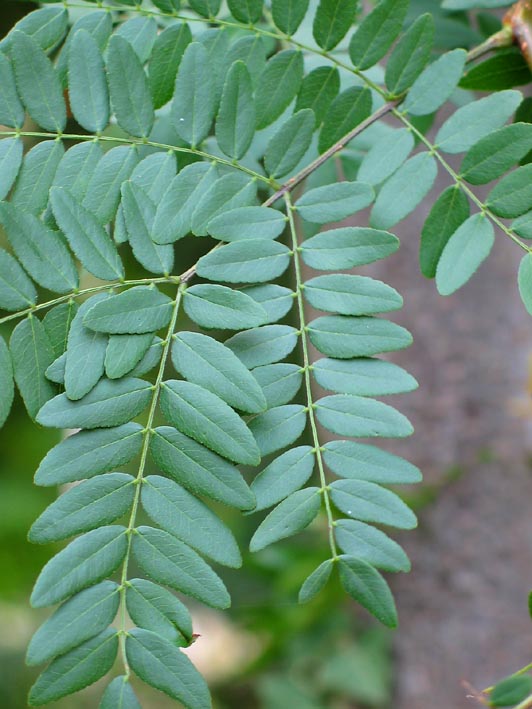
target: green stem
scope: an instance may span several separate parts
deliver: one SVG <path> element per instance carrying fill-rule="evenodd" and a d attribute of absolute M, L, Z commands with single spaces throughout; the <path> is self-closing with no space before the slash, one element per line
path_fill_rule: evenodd
<path fill-rule="evenodd" d="M 99 135 L 76 134 L 45 132 L 13 130 L 0 130 L 0 136 L 23 137 L 86 141 L 98 141 L 141 146 L 147 146 L 169 151 L 190 154 L 200 157 L 205 159 L 243 172 L 275 189 L 279 187 L 278 183 L 251 169 L 240 164 L 211 154 L 203 151 L 192 148 L 179 147 L 135 137 L 122 138 L 118 137 Z"/>
<path fill-rule="evenodd" d="M 67 301 L 71 299 L 115 288 L 120 288 L 137 285 L 148 285 L 162 283 L 171 283 L 180 282 L 180 278 L 174 276 L 164 277 L 150 278 L 126 280 L 114 283 L 110 282 L 103 285 L 96 286 L 74 291 L 46 302 L 34 305 L 24 310 L 13 313 L 0 319 L 0 325 L 50 307 Z"/>
<path fill-rule="evenodd" d="M 146 425 L 144 431 L 144 438 L 138 471 L 135 481 L 136 488 L 127 530 L 128 540 L 127 548 L 122 567 L 120 587 L 121 602 L 120 621 L 120 645 L 126 676 L 129 677 L 130 671 L 125 650 L 125 640 L 127 633 L 127 627 L 126 592 L 128 584 L 128 570 L 131 553 L 132 543 L 140 501 L 141 490 L 144 477 L 150 441 L 153 433 L 153 426 L 163 380 L 165 369 L 169 354 L 178 317 L 180 305 L 185 286 L 181 283 L 178 289 L 170 322 L 163 346 L 162 354 L 157 376 L 153 389 L 153 393 Z"/>
<path fill-rule="evenodd" d="M 296 292 L 300 326 L 304 376 L 308 412 L 314 450 L 316 457 L 322 493 L 327 517 L 329 542 L 332 558 L 336 559 L 338 555 L 334 534 L 334 528 L 335 524 L 322 455 L 322 449 L 319 439 L 315 414 L 315 407 L 312 390 L 311 373 L 312 367 L 309 354 L 309 346 L 303 296 L 304 285 L 302 275 L 300 257 L 300 250 L 294 218 L 294 210 L 291 199 L 290 194 L 286 193 L 284 197 L 286 205 L 290 228 L 296 281 Z"/>

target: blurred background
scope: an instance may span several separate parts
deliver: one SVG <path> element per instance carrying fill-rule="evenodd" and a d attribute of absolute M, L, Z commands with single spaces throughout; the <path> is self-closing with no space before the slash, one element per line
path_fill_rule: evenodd
<path fill-rule="evenodd" d="M 323 531 L 316 527 L 288 544 L 279 544 L 256 555 L 245 554 L 244 569 L 222 572 L 233 598 L 233 608 L 224 614 L 192 607 L 198 640 L 187 652 L 209 680 L 218 709 L 460 709 L 475 705 L 464 682 L 480 690 L 532 660 L 532 628 L 528 620 L 527 595 L 532 586 L 532 323 L 520 301 L 515 278 L 521 253 L 506 240 L 498 238 L 491 256 L 468 285 L 450 298 L 439 297 L 433 283 L 420 276 L 417 260 L 420 231 L 429 208 L 423 206 L 394 230 L 403 242 L 398 254 L 363 271 L 387 282 L 404 295 L 405 308 L 393 319 L 413 332 L 415 345 L 392 358 L 418 378 L 420 389 L 393 402 L 411 419 L 417 432 L 411 439 L 385 447 L 411 460 L 424 472 L 425 482 L 404 494 L 421 519 L 419 529 L 399 539 L 413 562 L 412 573 L 390 579 L 400 615 L 400 630 L 394 633 L 380 628 L 332 583 L 311 605 L 299 606 L 296 600 L 301 581 L 324 559 Z M 47 613 L 29 609 L 28 598 L 34 579 L 55 549 L 28 544 L 27 529 L 58 491 L 33 486 L 33 472 L 58 435 L 29 423 L 19 399 L 15 411 L 0 434 L 0 709 L 21 709 L 37 670 L 24 667 L 25 645 Z M 465 14 L 440 12 L 434 0 L 413 0 L 412 17 L 429 9 L 436 15 L 440 48 L 473 45 L 498 26 L 496 15 L 478 15 L 471 26 Z M 37 4 L 2 0 L 0 7 L 0 37 Z M 95 708 L 103 688 L 102 684 L 51 705 L 54 709 Z M 243 517 L 226 511 L 227 520 L 244 550 L 257 523 L 253 516 Z M 134 685 L 145 709 L 165 709 L 176 704 L 138 683 Z M 357 157 L 355 145 L 340 165 L 346 173 Z M 428 206 L 447 183 L 443 176 L 425 201 Z"/>

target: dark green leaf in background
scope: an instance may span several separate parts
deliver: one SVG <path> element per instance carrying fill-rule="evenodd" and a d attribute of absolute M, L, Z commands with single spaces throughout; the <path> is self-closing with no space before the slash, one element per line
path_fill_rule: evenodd
<path fill-rule="evenodd" d="M 319 46 L 326 51 L 333 49 L 343 38 L 347 33 L 354 19 L 358 4 L 358 0 L 320 0 L 314 19 L 313 28 L 313 36 Z"/>

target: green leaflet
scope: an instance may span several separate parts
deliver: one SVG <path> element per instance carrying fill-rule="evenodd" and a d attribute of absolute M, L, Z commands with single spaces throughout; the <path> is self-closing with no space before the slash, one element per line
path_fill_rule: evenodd
<path fill-rule="evenodd" d="M 115 34 L 121 38 L 125 39 L 132 47 L 141 64 L 144 64 L 148 59 L 157 36 L 157 24 L 154 17 L 133 17 L 117 27 Z"/>
<path fill-rule="evenodd" d="M 356 86 L 347 89 L 334 98 L 327 112 L 319 135 L 318 148 L 321 154 L 336 143 L 341 140 L 354 128 L 370 115 L 372 106 L 372 97 L 369 89 Z"/>
<path fill-rule="evenodd" d="M 297 345 L 298 333 L 295 328 L 285 325 L 269 325 L 238 333 L 224 342 L 248 368 L 252 368 L 273 363 L 283 359 L 291 353 Z"/>
<path fill-rule="evenodd" d="M 255 438 L 262 457 L 288 446 L 295 442 L 301 435 L 306 427 L 307 419 L 307 413 L 304 406 L 297 404 L 276 407 L 258 415 L 250 421 L 249 428 Z"/>
<path fill-rule="evenodd" d="M 35 122 L 45 130 L 59 133 L 63 132 L 66 124 L 66 109 L 59 80 L 52 64 L 35 39 L 19 30 L 10 33 L 10 53 L 13 63 L 18 92 L 28 112 Z"/>
<path fill-rule="evenodd" d="M 93 213 L 76 201 L 65 188 L 54 187 L 50 193 L 51 204 L 56 221 L 65 235 L 73 251 L 90 273 L 104 280 L 114 280 L 123 278 L 124 274 L 123 267 L 115 246 L 102 226 L 97 220 Z"/>
<path fill-rule="evenodd" d="M 298 597 L 299 603 L 305 603 L 311 601 L 324 588 L 330 577 L 333 567 L 333 559 L 329 559 L 321 563 L 310 576 L 306 579 L 301 588 Z"/>
<path fill-rule="evenodd" d="M 138 154 L 135 147 L 119 146 L 108 151 L 99 162 L 90 180 L 86 191 L 86 195 L 82 202 L 84 208 L 90 212 L 103 226 L 114 218 L 120 199 L 122 183 L 130 177 L 131 173 L 138 161 Z"/>
<path fill-rule="evenodd" d="M 393 174 L 404 163 L 414 146 L 414 138 L 410 130 L 404 128 L 391 131 L 388 135 L 377 141 L 373 145 L 364 157 L 360 166 L 357 177 L 361 181 L 375 186 L 381 183 Z"/>
<path fill-rule="evenodd" d="M 528 123 L 514 123 L 491 133 L 480 140 L 471 148 L 464 158 L 460 167 L 460 176 L 473 185 L 482 185 L 500 176 L 527 154 L 532 147 L 532 125 Z"/>
<path fill-rule="evenodd" d="M 183 643 L 188 644 L 192 638 L 192 620 L 189 612 L 182 602 L 171 592 L 146 579 L 132 579 L 126 591 L 126 600 L 128 612 L 134 623 L 139 627 L 156 632 L 172 642 L 179 645 Z"/>
<path fill-rule="evenodd" d="M 90 181 L 101 160 L 103 159 L 103 152 L 101 147 L 98 142 L 89 142 L 79 143 L 68 149 L 58 164 L 57 169 L 53 178 L 53 186 L 65 188 L 79 201 L 82 201 L 85 196 Z"/>
<path fill-rule="evenodd" d="M 304 18 L 308 8 L 309 0 L 272 0 L 271 7 L 273 20 L 276 26 L 283 32 L 289 35 L 293 35 L 300 25 Z"/>
<path fill-rule="evenodd" d="M 371 204 L 374 198 L 374 191 L 370 185 L 360 182 L 340 182 L 333 184 L 321 186 L 310 190 L 297 200 L 296 205 L 297 210 L 301 217 L 307 221 L 319 224 L 342 220 Z"/>
<path fill-rule="evenodd" d="M 107 673 L 113 666 L 118 650 L 118 636 L 115 629 L 108 629 L 57 659 L 40 675 L 30 692 L 29 701 L 30 706 L 39 706 L 50 702 L 77 691 L 95 682 Z"/>
<path fill-rule="evenodd" d="M 46 404 L 41 408 L 37 417 L 38 422 L 45 426 L 57 428 L 82 428 L 89 429 L 103 427 L 114 427 L 126 423 L 136 416 L 147 406 L 150 399 L 151 384 L 143 380 L 129 377 L 121 380 L 108 380 L 102 379 L 92 390 L 89 394 L 77 401 L 70 401 L 65 394 L 60 394 Z"/>
<path fill-rule="evenodd" d="M 61 605 L 49 619 L 36 631 L 31 640 L 27 650 L 26 661 L 29 666 L 44 663 L 56 657 L 77 646 L 105 630 L 114 620 L 120 601 L 117 583 L 110 581 L 103 582 L 82 591 Z"/>
<path fill-rule="evenodd" d="M 176 370 L 188 380 L 203 387 L 218 396 L 231 406 L 249 413 L 257 413 L 266 409 L 266 402 L 260 386 L 248 370 L 230 349 L 221 343 L 203 334 L 191 332 L 180 332 L 175 337 L 172 347 L 172 362 Z"/>
<path fill-rule="evenodd" d="M 44 567 L 35 584 L 30 601 L 33 607 L 37 608 L 52 605 L 109 576 L 119 565 L 125 556 L 127 545 L 126 528 L 118 525 L 111 525 L 91 531 L 76 539 L 49 561 Z"/>
<path fill-rule="evenodd" d="M 199 162 L 187 166 L 174 177 L 158 203 L 152 229 L 153 240 L 159 244 L 170 244 L 185 236 L 191 229 L 192 214 L 200 198 L 213 184 L 216 178 L 216 168 L 206 163 Z"/>
<path fill-rule="evenodd" d="M 164 531 L 141 525 L 134 536 L 132 547 L 135 558 L 142 569 L 153 579 L 200 601 L 214 608 L 227 608 L 230 604 L 230 597 L 222 581 L 198 554 L 185 544 L 172 535 Z"/>
<path fill-rule="evenodd" d="M 74 22 L 70 31 L 61 49 L 56 65 L 57 70 L 62 86 L 66 88 L 67 82 L 67 77 L 69 50 L 71 43 L 77 31 L 82 29 L 87 31 L 95 40 L 101 52 L 103 51 L 111 34 L 113 27 L 113 22 L 110 13 L 103 11 L 93 11 L 89 13 L 81 16 Z"/>
<path fill-rule="evenodd" d="M 10 412 L 14 397 L 14 384 L 13 367 L 10 353 L 7 345 L 2 337 L 0 337 L 0 390 L 2 393 L 0 397 L 0 427 L 3 426 Z"/>
<path fill-rule="evenodd" d="M 168 276 L 174 265 L 174 251 L 171 245 L 162 246 L 154 243 L 151 237 L 153 230 L 156 208 L 155 204 L 141 187 L 133 182 L 125 182 L 122 188 L 122 206 L 127 232 L 133 253 L 138 262 L 145 268 L 153 273 L 161 273 Z"/>
<path fill-rule="evenodd" d="M 520 50 L 516 47 L 510 47 L 500 50 L 485 61 L 475 65 L 465 73 L 460 83 L 460 87 L 471 90 L 494 91 L 502 90 L 528 84 L 531 77 L 530 69 Z"/>
<path fill-rule="evenodd" d="M 25 114 L 24 108 L 19 98 L 15 81 L 15 77 L 11 63 L 7 57 L 0 51 L 0 123 L 12 128 L 21 128 L 24 122 Z"/>
<path fill-rule="evenodd" d="M 53 349 L 56 357 L 60 356 L 66 351 L 69 331 L 72 322 L 78 310 L 78 306 L 73 299 L 67 302 L 59 304 L 48 311 L 43 319 L 43 324 Z"/>
<path fill-rule="evenodd" d="M 24 33 L 32 38 L 44 52 L 49 52 L 59 44 L 67 30 L 68 24 L 68 13 L 65 9 L 57 7 L 48 7 L 39 9 L 29 13 L 16 23 L 13 29 Z M 12 32 L 0 42 L 0 48 L 9 54 Z"/>
<path fill-rule="evenodd" d="M 42 461 L 35 475 L 35 484 L 45 486 L 60 485 L 66 483 L 95 476 L 112 470 L 130 461 L 140 450 L 143 438 L 141 425 L 136 423 L 127 423 L 119 427 L 92 431 L 84 431 L 68 437 L 50 450 Z"/>
<path fill-rule="evenodd" d="M 390 453 L 370 445 L 362 444 L 351 441 L 340 440 L 327 442 L 324 447 L 324 460 L 328 467 L 337 475 L 341 477 L 368 481 L 376 483 L 391 484 L 413 484 L 421 481 L 422 477 L 420 471 L 409 462 Z"/>
<path fill-rule="evenodd" d="M 66 351 L 56 359 L 54 361 L 45 371 L 45 375 L 47 379 L 54 383 L 64 385 L 65 376 L 66 360 Z"/>
<path fill-rule="evenodd" d="M 466 59 L 466 51 L 461 49 L 455 49 L 439 57 L 423 71 L 410 89 L 403 105 L 404 110 L 414 116 L 425 115 L 435 112 L 447 100 L 456 87 L 462 75 Z"/>
<path fill-rule="evenodd" d="M 35 303 L 37 299 L 37 294 L 32 282 L 28 277 L 16 259 L 2 249 L 0 249 L 0 308 L 13 312 L 29 307 Z"/>
<path fill-rule="evenodd" d="M 354 227 L 347 227 L 339 229 L 329 230 L 304 241 L 301 247 L 303 261 L 312 268 L 319 270 L 342 270 L 368 264 L 394 253 L 399 248 L 399 240 L 391 233 L 368 228 Z"/>
<path fill-rule="evenodd" d="M 392 595 L 387 584 L 379 573 L 370 565 L 364 561 L 346 555 L 339 557 L 338 563 L 341 583 L 345 590 L 359 603 L 386 626 L 392 628 L 397 627 L 397 613 Z"/>
<path fill-rule="evenodd" d="M 301 52 L 293 50 L 284 50 L 274 55 L 267 63 L 259 79 L 255 94 L 255 98 L 257 121 L 257 128 L 262 129 L 274 122 L 288 106 L 296 95 L 300 87 L 303 76 L 303 57 Z"/>
<path fill-rule="evenodd" d="M 150 154 L 137 163 L 132 172 L 130 177 L 131 183 L 137 184 L 151 200 L 155 201 L 159 200 L 176 174 L 176 158 L 174 152 L 156 152 Z"/>
<path fill-rule="evenodd" d="M 101 302 L 109 298 L 108 294 L 97 294 L 81 305 L 72 322 L 68 335 L 66 354 L 66 363 L 64 375 L 64 381 L 66 393 L 69 399 L 76 400 L 80 399 L 93 389 L 104 373 L 104 364 L 108 338 L 85 327 L 83 322 L 86 314 L 97 302 Z"/>
<path fill-rule="evenodd" d="M 256 505 L 253 511 L 259 511 L 275 505 L 300 488 L 308 481 L 313 472 L 315 464 L 315 454 L 310 446 L 299 446 L 282 454 L 267 466 L 253 481 L 251 488 L 256 497 Z"/>
<path fill-rule="evenodd" d="M 72 112 L 78 123 L 89 132 L 96 133 L 101 131 L 107 126 L 109 119 L 109 95 L 104 63 L 96 40 L 85 30 L 78 30 L 73 37 L 69 49 L 68 71 L 69 101 Z"/>
<path fill-rule="evenodd" d="M 224 175 L 215 181 L 200 199 L 192 214 L 191 227 L 193 233 L 197 236 L 205 236 L 208 232 L 208 225 L 213 218 L 220 214 L 235 208 L 253 204 L 256 199 L 257 184 L 245 174 L 237 172 Z"/>
<path fill-rule="evenodd" d="M 320 488 L 314 487 L 309 487 L 293 493 L 279 504 L 262 522 L 255 532 L 250 542 L 250 551 L 256 552 L 282 539 L 292 536 L 306 528 L 314 519 L 320 510 L 321 502 Z"/>
<path fill-rule="evenodd" d="M 206 49 L 198 42 L 192 42 L 187 46 L 178 69 L 171 112 L 174 127 L 179 136 L 193 147 L 197 147 L 209 132 L 216 108 L 212 77 L 212 71 Z"/>
<path fill-rule="evenodd" d="M 343 274 L 318 276 L 305 282 L 303 292 L 306 299 L 314 308 L 329 312 L 335 312 L 345 315 L 362 315 L 389 311 L 401 308 L 404 300 L 394 289 L 379 281 L 366 277 Z"/>
<path fill-rule="evenodd" d="M 28 152 L 25 157 L 11 196 L 11 202 L 20 209 L 33 214 L 39 214 L 47 205 L 49 196 L 48 192 L 52 184 L 59 164 L 64 155 L 64 149 L 61 141 L 44 141 L 39 143 Z"/>
<path fill-rule="evenodd" d="M 422 71 L 430 59 L 434 36 L 434 19 L 430 13 L 419 16 L 399 41 L 390 56 L 386 66 L 385 81 L 387 89 L 394 95 L 400 95 L 410 87 Z"/>
<path fill-rule="evenodd" d="M 243 564 L 237 543 L 228 527 L 202 502 L 174 482 L 163 477 L 153 475 L 145 477 L 142 492 L 142 505 L 148 515 L 154 522 L 173 535 L 202 554 L 221 564 L 238 569 Z"/>
<path fill-rule="evenodd" d="M 1 203 L 0 220 L 4 227 L 15 254 L 35 281 L 52 291 L 59 293 L 67 293 L 78 288 L 78 275 L 75 265 L 65 244 L 58 233 L 49 229 L 36 217 L 23 211 L 9 202 Z"/>
<path fill-rule="evenodd" d="M 148 66 L 149 82 L 154 108 L 158 109 L 167 103 L 172 97 L 178 68 L 186 48 L 192 40 L 192 35 L 189 25 L 185 23 L 174 23 L 165 28 L 156 38 Z"/>
<path fill-rule="evenodd" d="M 17 176 L 22 163 L 23 151 L 23 146 L 22 141 L 18 138 L 7 138 L 0 141 L 0 199 L 3 200 L 8 194 Z"/>
<path fill-rule="evenodd" d="M 360 396 L 378 396 L 401 393 L 414 390 L 418 386 L 416 380 L 403 369 L 392 363 L 377 359 L 367 358 L 359 358 L 351 360 L 345 360 L 322 358 L 314 362 L 312 372 L 317 383 L 322 387 L 341 394 L 350 394 Z"/>
<path fill-rule="evenodd" d="M 153 336 L 150 332 L 146 334 L 132 335 L 110 335 L 105 354 L 105 371 L 108 378 L 113 379 L 119 378 L 132 371 L 141 361 L 153 343 Z"/>
<path fill-rule="evenodd" d="M 162 339 L 157 336 L 153 338 L 152 343 L 139 363 L 130 371 L 130 375 L 134 377 L 141 377 L 155 368 L 160 362 L 162 354 L 162 347 L 163 343 Z M 117 337 L 121 337 L 119 336 L 111 336 L 110 339 Z"/>
<path fill-rule="evenodd" d="M 123 707 L 129 709 L 141 709 L 141 706 L 126 676 L 117 676 L 110 682 L 103 695 L 98 709 L 116 709 L 116 707 Z"/>
<path fill-rule="evenodd" d="M 204 31 L 198 36 L 198 42 L 202 44 L 207 52 L 208 62 L 212 72 L 213 97 L 215 114 L 220 102 L 226 73 L 230 65 L 228 54 L 231 40 L 228 27 L 221 27 L 219 28 L 211 28 Z"/>
<path fill-rule="evenodd" d="M 273 240 L 259 239 L 249 239 L 227 244 L 222 248 L 211 252 L 200 258 L 197 265 L 197 272 L 199 276 L 215 281 L 223 281 L 233 283 L 261 283 L 268 282 L 282 275 L 289 266 L 291 253 L 288 247 Z"/>
<path fill-rule="evenodd" d="M 250 24 L 256 23 L 261 18 L 262 10 L 263 0 L 228 0 L 228 6 L 230 11 L 234 18 L 243 23 Z"/>
<path fill-rule="evenodd" d="M 134 477 L 121 473 L 112 473 L 87 480 L 69 489 L 47 508 L 34 523 L 29 532 L 28 539 L 35 543 L 46 543 L 63 539 L 113 522 L 129 510 L 133 501 L 134 493 Z"/>
<path fill-rule="evenodd" d="M 413 529 L 418 525 L 415 515 L 408 507 L 395 493 L 372 482 L 348 479 L 334 481 L 330 486 L 331 498 L 338 509 L 344 513 L 358 520 L 386 525 L 402 529 Z"/>
<path fill-rule="evenodd" d="M 527 254 L 521 260 L 518 273 L 518 285 L 521 298 L 528 312 L 532 314 L 532 254 Z"/>
<path fill-rule="evenodd" d="M 277 132 L 273 135 L 268 144 L 264 156 L 264 165 L 269 175 L 274 178 L 282 177 L 292 172 L 304 156 L 310 146 L 315 128 L 315 113 L 308 107 L 297 112 L 281 125 Z"/>
<path fill-rule="evenodd" d="M 452 235 L 469 216 L 469 202 L 463 191 L 458 186 L 450 186 L 444 190 L 434 203 L 424 224 L 421 234 L 420 252 L 419 256 L 421 272 L 428 278 L 434 278 L 440 258 L 445 247 Z"/>
<path fill-rule="evenodd" d="M 429 152 L 425 151 L 407 160 L 384 184 L 378 195 L 371 213 L 370 220 L 371 225 L 377 228 L 387 229 L 395 225 L 413 211 L 430 190 L 436 178 L 437 172 L 437 164 L 433 156 Z"/>
<path fill-rule="evenodd" d="M 303 373 L 300 366 L 296 364 L 282 363 L 259 366 L 253 370 L 253 375 L 260 385 L 266 398 L 268 409 L 286 404 L 293 399 L 301 387 L 303 380 Z"/>
<path fill-rule="evenodd" d="M 156 428 L 150 443 L 150 452 L 157 465 L 167 474 L 193 493 L 207 496 L 212 499 L 243 510 L 254 507 L 254 496 L 236 468 L 223 458 L 171 427 L 164 426 Z"/>
<path fill-rule="evenodd" d="M 252 80 L 253 87 L 256 87 L 259 78 L 266 65 L 266 58 L 268 50 L 268 44 L 264 37 L 257 34 L 250 36 L 244 36 L 229 46 L 226 57 L 225 68 L 229 67 L 236 61 L 241 60 L 245 63 Z M 225 72 L 221 69 L 222 74 Z"/>
<path fill-rule="evenodd" d="M 154 332 L 166 326 L 170 321 L 173 305 L 171 299 L 159 292 L 156 288 L 147 286 L 136 286 L 116 295 L 107 298 L 86 309 L 83 320 L 85 326 L 98 332 L 104 332 L 112 334 L 137 334 Z M 88 303 L 94 302 L 92 298 Z"/>
<path fill-rule="evenodd" d="M 31 315 L 16 326 L 11 336 L 9 345 L 13 364 L 15 381 L 20 392 L 29 415 L 34 419 L 41 407 L 56 394 L 56 389 L 45 377 L 46 368 L 54 361 L 54 354 L 46 332 L 40 320 Z"/>
<path fill-rule="evenodd" d="M 524 98 L 520 92 L 512 90 L 507 90 L 485 97 L 461 107 L 449 118 L 441 126 L 436 136 L 435 142 L 439 149 L 449 153 L 458 153 L 467 151 L 478 141 L 503 125 L 514 113 Z"/>
<path fill-rule="evenodd" d="M 169 380 L 164 383 L 160 399 L 160 406 L 165 418 L 179 430 L 219 454 L 237 463 L 252 465 L 257 465 L 260 461 L 259 451 L 251 433 L 240 417 L 224 402 L 217 396 L 197 385 L 187 381 Z"/>
<path fill-rule="evenodd" d="M 315 69 L 305 76 L 303 80 L 297 96 L 295 110 L 296 112 L 308 108 L 312 109 L 315 115 L 315 121 L 317 127 L 321 124 L 332 102 L 339 92 L 340 86 L 340 79 L 337 67 L 329 67 L 323 66 Z"/>
<path fill-rule="evenodd" d="M 508 707 L 513 706 L 517 703 L 525 700 L 532 690 L 532 679 L 528 676 L 511 676 L 496 684 L 490 694 L 490 706 L 495 707 Z"/>
<path fill-rule="evenodd" d="M 484 7 L 486 8 L 501 7 L 510 4 L 507 0 L 443 0 L 442 7 L 449 10 L 466 10 L 474 8 Z"/>
<path fill-rule="evenodd" d="M 489 209 L 497 215 L 506 218 L 514 218 L 519 216 L 526 212 L 531 206 L 532 200 L 531 182 L 530 177 L 532 173 L 532 163 L 518 168 L 501 179 L 489 193 L 486 202 Z"/>
<path fill-rule="evenodd" d="M 413 428 L 407 419 L 393 408 L 381 402 L 358 396 L 337 394 L 319 399 L 316 403 L 316 411 L 319 422 L 329 430 L 340 435 L 354 437 L 404 437 L 413 434 Z"/>
<path fill-rule="evenodd" d="M 114 34 L 110 39 L 107 51 L 107 71 L 111 102 L 119 126 L 132 135 L 139 137 L 147 137 L 151 131 L 154 121 L 154 112 L 148 80 L 141 63 L 130 43 L 118 34 Z"/>
<path fill-rule="evenodd" d="M 324 354 L 341 359 L 356 357 L 364 357 L 384 352 L 402 349 L 410 345 L 412 341 L 411 335 L 403 328 L 391 322 L 385 320 L 366 317 L 324 316 L 316 319 L 309 324 L 308 329 L 311 341 L 318 350 Z"/>
<path fill-rule="evenodd" d="M 314 17 L 313 28 L 313 36 L 319 46 L 326 51 L 334 48 L 345 36 L 354 20 L 356 11 L 358 6 L 358 0 L 320 0 Z"/>
<path fill-rule="evenodd" d="M 467 282 L 490 253 L 495 238 L 492 224 L 483 213 L 478 213 L 466 219 L 452 235 L 444 248 L 436 270 L 436 285 L 441 295 L 449 295 L 453 293 Z"/>
<path fill-rule="evenodd" d="M 284 230 L 288 219 L 282 212 L 268 207 L 248 206 L 225 211 L 209 221 L 208 226 L 208 231 L 214 238 L 228 242 L 249 239 L 251 235 L 253 239 L 276 239 Z"/>
<path fill-rule="evenodd" d="M 263 307 L 267 314 L 267 324 L 274 323 L 281 319 L 291 310 L 296 296 L 290 289 L 274 284 L 250 286 L 243 289 L 243 292 L 251 297 Z"/>
<path fill-rule="evenodd" d="M 359 69 L 366 69 L 374 65 L 385 55 L 400 32 L 407 13 L 409 0 L 381 0 L 374 10 L 365 17 L 359 25 L 357 30 L 351 39 L 349 50 L 350 57 L 353 65 Z"/>
<path fill-rule="evenodd" d="M 406 572 L 410 570 L 411 566 L 408 558 L 400 546 L 379 529 L 355 520 L 342 520 L 337 521 L 335 527 L 335 538 L 344 553 L 364 561 L 376 567 L 392 572 L 402 571 Z"/>
<path fill-rule="evenodd" d="M 189 0 L 190 7 L 194 10 L 200 15 L 207 18 L 214 17 L 218 14 L 221 4 L 221 0 Z"/>
<path fill-rule="evenodd" d="M 209 692 L 204 680 L 186 656 L 170 642 L 146 630 L 140 629 L 133 629 L 129 634 L 126 640 L 126 654 L 133 671 L 147 683 L 181 702 L 190 709 L 210 709 L 211 703 Z"/>
<path fill-rule="evenodd" d="M 192 320 L 202 327 L 210 328 L 239 330 L 243 328 L 251 328 L 262 324 L 266 319 L 266 311 L 256 302 L 244 293 L 220 285 L 202 284 L 190 287 L 185 292 L 183 299 L 183 306 L 186 313 Z"/>
<path fill-rule="evenodd" d="M 232 159 L 238 160 L 247 152 L 255 133 L 255 125 L 256 119 L 251 78 L 246 66 L 243 61 L 237 61 L 232 65 L 227 74 L 222 94 L 220 106 L 217 117 L 215 131 L 218 144 L 223 152 Z"/>

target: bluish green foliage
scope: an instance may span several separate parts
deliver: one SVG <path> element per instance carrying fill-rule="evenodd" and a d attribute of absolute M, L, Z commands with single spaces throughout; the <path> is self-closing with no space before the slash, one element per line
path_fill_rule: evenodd
<path fill-rule="evenodd" d="M 272 0 L 227 0 L 190 0 L 182 18 L 178 0 L 155 0 L 151 5 L 122 1 L 123 13 L 109 13 L 89 4 L 72 25 L 67 2 L 64 7 L 46 7 L 29 14 L 0 44 L 0 220 L 7 239 L 0 253 L 0 425 L 8 418 L 17 386 L 31 419 L 48 428 L 81 430 L 50 449 L 35 474 L 35 484 L 49 487 L 82 481 L 64 492 L 35 520 L 28 537 L 35 543 L 65 542 L 39 575 L 30 601 L 35 608 L 61 604 L 29 642 L 28 664 L 50 663 L 31 689 L 30 704 L 42 705 L 82 689 L 109 672 L 117 656 L 124 669 L 105 688 L 100 709 L 140 706 L 130 682 L 132 674 L 191 709 L 211 707 L 207 685 L 182 650 L 194 640 L 191 615 L 173 591 L 220 610 L 230 606 L 230 593 L 211 563 L 239 568 L 243 555 L 217 503 L 246 512 L 262 512 L 249 546 L 255 553 L 311 528 L 316 536 L 328 527 L 321 562 L 301 585 L 300 602 L 311 602 L 336 575 L 347 593 L 389 628 L 398 624 L 394 601 L 382 573 L 409 570 L 404 550 L 379 527 L 413 529 L 417 520 L 398 493 L 385 486 L 420 482 L 416 466 L 357 438 L 401 438 L 413 433 L 408 419 L 378 397 L 412 391 L 418 384 L 408 372 L 379 356 L 408 347 L 413 337 L 392 319 L 404 301 L 392 286 L 351 271 L 394 254 L 400 241 L 388 231 L 426 199 L 439 171 L 448 175 L 449 186 L 433 200 L 421 238 L 421 271 L 447 296 L 465 284 L 492 248 L 496 226 L 526 250 L 519 272 L 519 287 L 526 309 L 532 313 L 531 251 L 518 237 L 530 238 L 532 125 L 525 119 L 507 126 L 523 97 L 515 89 L 524 71 L 505 70 L 504 90 L 477 100 L 469 94 L 429 140 L 423 129 L 460 84 L 483 88 L 486 66 L 465 72 L 467 53 L 459 47 L 433 57 L 434 20 L 425 14 L 403 30 L 409 0 L 380 0 L 364 17 L 356 0 Z M 493 707 L 524 692 L 525 683 L 513 681 L 493 691 Z M 495 181 L 484 203 L 471 187 Z M 447 163 L 446 154 L 464 154 L 458 173 Z M 480 4 L 448 0 L 452 10 Z M 516 219 L 513 229 L 498 219 Z M 388 54 L 384 72 L 377 64 Z"/>

